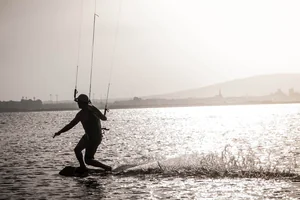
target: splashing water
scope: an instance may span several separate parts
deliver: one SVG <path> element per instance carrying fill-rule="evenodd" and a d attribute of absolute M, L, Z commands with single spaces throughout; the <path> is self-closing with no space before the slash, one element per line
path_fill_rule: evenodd
<path fill-rule="evenodd" d="M 200 178 L 222 178 L 226 177 L 233 178 L 254 178 L 273 179 L 271 178 L 282 179 L 287 178 L 294 181 L 300 180 L 300 176 L 296 172 L 294 167 L 296 164 L 289 159 L 286 160 L 290 163 L 289 168 L 283 167 L 277 163 L 284 162 L 284 160 L 274 162 L 270 162 L 270 158 L 267 163 L 265 163 L 255 156 L 254 152 L 250 149 L 246 152 L 243 150 L 239 150 L 235 154 L 230 145 L 227 145 L 221 153 L 221 154 L 216 153 L 204 154 L 197 154 L 185 155 L 178 157 L 161 161 L 156 161 L 144 164 L 140 164 L 134 167 L 125 170 L 123 174 L 126 175 L 149 174 L 162 174 L 172 176 L 174 175 L 184 177 L 192 176 Z"/>

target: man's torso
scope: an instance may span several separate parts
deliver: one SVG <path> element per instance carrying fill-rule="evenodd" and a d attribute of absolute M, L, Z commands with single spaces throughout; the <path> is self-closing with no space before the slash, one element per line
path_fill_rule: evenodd
<path fill-rule="evenodd" d="M 101 124 L 99 119 L 92 111 L 88 109 L 83 109 L 85 110 L 81 110 L 78 114 L 79 114 L 80 120 L 84 129 L 86 134 L 88 135 L 89 139 L 96 141 L 102 139 Z"/>

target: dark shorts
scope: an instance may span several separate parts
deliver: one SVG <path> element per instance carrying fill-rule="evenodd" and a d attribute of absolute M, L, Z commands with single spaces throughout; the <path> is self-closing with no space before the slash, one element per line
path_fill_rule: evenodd
<path fill-rule="evenodd" d="M 84 149 L 85 149 L 85 158 L 90 159 L 94 159 L 94 156 L 97 150 L 97 149 L 101 142 L 101 139 L 96 140 L 92 140 L 87 138 L 85 134 L 80 140 L 76 146 L 75 148 L 76 148 L 81 151 Z"/>

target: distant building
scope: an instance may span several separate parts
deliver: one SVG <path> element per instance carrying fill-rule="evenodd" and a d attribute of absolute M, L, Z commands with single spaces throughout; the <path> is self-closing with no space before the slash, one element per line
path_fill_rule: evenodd
<path fill-rule="evenodd" d="M 274 93 L 269 96 L 271 96 L 271 100 L 274 102 L 283 102 L 290 101 L 289 95 L 288 97 L 281 89 L 276 89 L 278 90 Z"/>
<path fill-rule="evenodd" d="M 295 93 L 293 88 L 290 88 L 289 91 L 289 96 L 291 96 L 292 97 Z"/>
<path fill-rule="evenodd" d="M 223 98 L 222 92 L 221 89 L 219 89 L 219 93 L 218 94 L 213 97 L 215 98 Z"/>
<path fill-rule="evenodd" d="M 219 95 L 217 95 L 221 98 L 223 98 L 222 92 L 220 88 L 219 91 Z"/>
<path fill-rule="evenodd" d="M 21 101 L 8 101 L 0 102 L 0 112 L 11 111 L 26 111 L 37 110 L 41 110 L 43 106 L 43 105 L 42 101 L 38 99 L 39 100 L 31 100 L 30 98 L 28 101 L 26 97 L 25 99 L 22 97 Z"/>
<path fill-rule="evenodd" d="M 290 88 L 289 91 L 289 97 L 293 100 L 300 100 L 300 93 L 296 92 L 295 92 L 293 88 Z"/>

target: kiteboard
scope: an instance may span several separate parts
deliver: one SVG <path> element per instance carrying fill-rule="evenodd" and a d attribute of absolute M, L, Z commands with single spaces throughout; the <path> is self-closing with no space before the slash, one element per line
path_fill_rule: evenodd
<path fill-rule="evenodd" d="M 105 171 L 104 169 L 98 168 L 89 168 L 84 172 L 78 172 L 77 167 L 71 166 L 65 166 L 61 171 L 60 169 L 59 175 L 69 177 L 86 177 L 90 175 L 94 176 L 98 176 L 115 175 L 119 175 L 124 174 L 126 170 L 130 168 L 136 166 L 134 165 L 122 165 L 118 167 L 117 167 L 111 171 Z"/>

